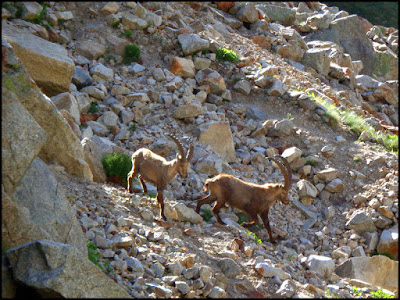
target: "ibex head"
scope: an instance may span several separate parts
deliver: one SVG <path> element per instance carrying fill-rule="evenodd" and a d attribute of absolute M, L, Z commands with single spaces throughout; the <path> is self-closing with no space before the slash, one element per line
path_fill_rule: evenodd
<path fill-rule="evenodd" d="M 268 158 L 275 162 L 281 170 L 283 174 L 284 178 L 284 182 L 282 192 L 280 199 L 281 203 L 286 205 L 289 204 L 289 192 L 291 187 L 292 181 L 292 171 L 289 162 L 283 157 L 276 155 L 275 157 L 281 159 L 285 165 L 285 167 L 277 160 L 274 158 Z"/>
<path fill-rule="evenodd" d="M 167 136 L 171 138 L 175 143 L 178 147 L 179 153 L 177 153 L 176 157 L 178 164 L 178 172 L 182 178 L 187 178 L 188 168 L 191 160 L 193 156 L 193 146 L 194 145 L 190 144 L 189 149 L 187 153 L 185 153 L 184 148 L 182 145 L 175 136 L 167 134 Z"/>

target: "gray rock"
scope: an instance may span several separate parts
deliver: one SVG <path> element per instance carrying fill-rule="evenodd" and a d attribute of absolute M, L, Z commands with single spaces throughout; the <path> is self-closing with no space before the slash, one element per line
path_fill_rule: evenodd
<path fill-rule="evenodd" d="M 34 20 L 37 15 L 37 14 L 41 12 L 43 8 L 42 7 L 39 3 L 35 2 L 22 2 L 21 5 L 22 11 L 21 18 L 27 20 Z"/>
<path fill-rule="evenodd" d="M 69 91 L 69 86 L 71 82 L 71 78 L 75 68 L 72 59 L 68 57 L 66 49 L 60 45 L 47 41 L 41 38 L 3 23 L 2 30 L 2 37 L 13 47 L 15 54 L 27 70 L 32 78 L 36 83 L 49 97 L 54 96 L 60 93 Z M 48 68 L 49 65 L 54 67 Z"/>
<path fill-rule="evenodd" d="M 178 107 L 173 113 L 174 118 L 181 119 L 187 118 L 196 117 L 203 114 L 205 112 L 204 111 L 201 105 L 193 103 L 189 103 L 191 104 L 186 104 L 178 106 Z"/>
<path fill-rule="evenodd" d="M 143 276 L 144 272 L 144 268 L 141 262 L 137 259 L 133 257 L 128 257 L 124 260 L 127 264 L 128 269 L 130 269 L 135 275 L 135 277 L 138 277 Z"/>
<path fill-rule="evenodd" d="M 105 182 L 106 180 L 106 176 L 102 163 L 102 156 L 100 151 L 95 142 L 94 142 L 88 138 L 84 138 L 81 142 L 83 149 L 84 153 L 84 157 L 90 168 L 93 175 L 93 181 L 98 182 Z"/>
<path fill-rule="evenodd" d="M 334 269 L 335 265 L 334 261 L 330 258 L 328 257 L 317 255 L 311 255 L 307 257 L 307 261 L 306 262 L 309 269 L 313 271 L 320 276 L 324 278 L 329 278 L 331 275 Z"/>
<path fill-rule="evenodd" d="M 208 295 L 207 297 L 212 298 L 226 298 L 227 295 L 226 294 L 225 290 L 218 286 L 214 286 L 211 291 Z"/>
<path fill-rule="evenodd" d="M 292 121 L 287 119 L 283 119 L 283 120 L 277 122 L 274 126 L 274 127 L 269 130 L 267 135 L 270 136 L 279 136 L 277 137 L 287 136 L 291 135 L 294 128 L 294 125 Z"/>
<path fill-rule="evenodd" d="M 394 260 L 398 260 L 398 225 L 396 225 L 391 228 L 384 230 L 383 231 L 380 237 L 380 239 L 377 248 L 378 253 L 383 254 L 387 254 L 391 255 Z"/>
<path fill-rule="evenodd" d="M 398 271 L 399 263 L 383 255 L 377 255 L 369 257 L 353 257 L 339 265 L 335 270 L 336 274 L 343 278 L 357 279 L 368 283 L 372 285 L 377 286 L 394 291 L 398 288 L 399 273 Z"/>
<path fill-rule="evenodd" d="M 248 23 L 255 23 L 258 19 L 258 12 L 254 4 L 250 2 L 246 3 L 244 3 L 238 11 L 237 10 L 236 16 L 240 21 Z"/>
<path fill-rule="evenodd" d="M 299 191 L 299 196 L 300 198 L 309 197 L 314 198 L 318 195 L 318 191 L 314 185 L 305 179 L 303 179 L 297 182 L 297 186 Z"/>
<path fill-rule="evenodd" d="M 237 82 L 233 87 L 234 90 L 239 92 L 245 95 L 249 95 L 251 91 L 251 83 L 249 81 L 245 80 L 241 80 Z"/>
<path fill-rule="evenodd" d="M 75 98 L 71 93 L 65 92 L 52 97 L 51 98 L 52 101 L 58 109 L 59 110 L 65 109 L 72 117 L 75 123 L 79 124 L 80 126 L 80 112 L 78 104 Z"/>
<path fill-rule="evenodd" d="M 344 188 L 344 184 L 342 182 L 338 177 L 327 184 L 325 188 L 326 190 L 332 193 L 339 193 L 343 192 Z"/>
<path fill-rule="evenodd" d="M 233 259 L 229 258 L 222 258 L 224 259 L 220 259 L 217 263 L 218 266 L 222 271 L 228 278 L 233 278 L 238 275 L 242 272 L 242 269 Z"/>
<path fill-rule="evenodd" d="M 165 269 L 165 268 L 161 263 L 157 262 L 153 264 L 150 267 L 150 269 L 154 272 L 155 276 L 155 277 L 160 278 L 163 276 Z"/>
<path fill-rule="evenodd" d="M 107 136 L 109 132 L 109 130 L 106 126 L 99 122 L 95 121 L 87 121 L 86 123 L 92 130 L 95 135 L 102 136 Z"/>
<path fill-rule="evenodd" d="M 190 291 L 190 287 L 186 282 L 182 281 L 175 281 L 175 286 L 178 290 L 181 293 L 185 295 L 186 294 Z"/>
<path fill-rule="evenodd" d="M 72 83 L 76 85 L 78 89 L 80 89 L 91 84 L 92 80 L 92 79 L 88 71 L 86 71 L 83 67 L 76 65 L 74 71 L 72 78 Z"/>
<path fill-rule="evenodd" d="M 96 76 L 100 79 L 98 80 L 112 81 L 114 78 L 114 73 L 113 69 L 105 67 L 103 64 L 99 63 L 98 64 L 91 68 L 90 71 L 94 77 Z"/>
<path fill-rule="evenodd" d="M 324 49 L 318 48 L 312 48 L 305 51 L 302 59 L 300 62 L 304 65 L 312 68 L 322 75 L 326 76 L 329 74 L 330 68 L 330 62 L 331 60 L 327 53 L 328 52 Z"/>
<path fill-rule="evenodd" d="M 199 35 L 190 33 L 184 33 L 186 34 L 182 34 L 178 35 L 178 40 L 182 47 L 182 49 L 185 55 L 189 55 L 195 52 L 205 50 L 209 48 L 209 41 L 202 39 Z"/>
<path fill-rule="evenodd" d="M 206 145 L 210 145 L 213 150 L 218 154 L 227 162 L 232 162 L 236 161 L 235 151 L 232 134 L 229 122 L 210 122 L 202 125 L 199 139 L 200 143 Z"/>
<path fill-rule="evenodd" d="M 105 95 L 104 91 L 101 90 L 93 86 L 86 86 L 80 90 L 80 92 L 85 93 L 92 97 L 97 99 L 102 100 L 104 99 L 106 95 Z"/>
<path fill-rule="evenodd" d="M 103 124 L 107 129 L 111 129 L 113 127 L 118 125 L 118 123 L 119 119 L 117 114 L 116 114 L 112 111 L 106 111 L 98 118 L 97 122 Z"/>
<path fill-rule="evenodd" d="M 346 17 L 338 18 L 331 22 L 329 29 L 324 29 L 307 36 L 306 40 L 312 40 L 331 41 L 343 47 L 344 51 L 350 55 L 352 60 L 361 60 L 364 66 L 364 67 L 361 73 L 371 76 L 377 64 L 378 60 L 371 42 L 365 33 L 365 32 L 357 15 L 351 15 Z"/>
<path fill-rule="evenodd" d="M 281 285 L 279 289 L 276 292 L 277 295 L 284 298 L 292 298 L 293 296 L 296 292 L 296 287 L 295 283 L 291 280 L 285 280 Z"/>
<path fill-rule="evenodd" d="M 259 4 L 255 7 L 267 15 L 271 22 L 278 22 L 284 25 L 285 26 L 289 26 L 294 24 L 296 17 L 296 12 L 294 9 L 273 5 Z"/>
<path fill-rule="evenodd" d="M 222 92 L 226 90 L 226 87 L 224 79 L 219 73 L 212 69 L 208 68 L 207 69 L 203 69 L 198 71 L 195 76 L 196 82 L 197 80 L 198 85 L 209 85 L 211 93 L 213 93 L 217 95 L 221 94 Z"/>
<path fill-rule="evenodd" d="M 375 232 L 377 229 L 371 217 L 368 215 L 363 211 L 358 210 L 354 212 L 349 220 L 348 222 L 347 220 L 346 226 L 348 226 L 352 229 L 354 229 L 357 233 L 370 232 Z"/>
<path fill-rule="evenodd" d="M 255 268 L 255 269 L 258 273 L 264 277 L 273 277 L 277 276 L 280 280 L 284 280 L 292 278 L 290 277 L 292 276 L 280 268 L 277 268 L 270 265 L 266 263 L 262 262 L 259 263 L 256 263 Z"/>
<path fill-rule="evenodd" d="M 129 294 L 100 270 L 100 269 L 87 259 L 87 255 L 83 255 L 73 246 L 49 240 L 41 240 L 27 243 L 7 251 L 7 256 L 12 266 L 14 278 L 35 289 L 41 295 L 45 297 L 50 296 L 59 295 L 66 298 L 90 298 L 103 297 L 130 298 Z"/>
<path fill-rule="evenodd" d="M 84 40 L 76 44 L 75 52 L 76 54 L 81 55 L 90 60 L 97 59 L 100 57 L 98 56 L 104 55 L 106 51 L 106 50 L 105 46 L 92 40 Z"/>

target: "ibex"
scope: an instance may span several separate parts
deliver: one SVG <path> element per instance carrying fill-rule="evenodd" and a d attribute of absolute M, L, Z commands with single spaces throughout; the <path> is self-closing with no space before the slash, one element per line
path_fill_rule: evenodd
<path fill-rule="evenodd" d="M 177 138 L 171 135 L 167 135 L 173 140 L 177 146 L 179 151 L 175 159 L 168 161 L 163 157 L 154 153 L 150 150 L 145 148 L 141 148 L 134 152 L 132 156 L 132 169 L 128 174 L 128 189 L 129 193 L 133 193 L 132 184 L 132 179 L 138 175 L 144 193 L 147 193 L 147 188 L 145 184 L 145 181 L 154 185 L 157 187 L 157 194 L 156 198 L 160 209 L 160 219 L 168 220 L 167 219 L 164 214 L 164 209 L 163 192 L 166 188 L 168 183 L 173 180 L 178 173 L 179 173 L 182 178 L 186 178 L 189 164 L 193 154 L 193 145 L 190 143 L 189 150 L 186 154 L 184 148 Z"/>
<path fill-rule="evenodd" d="M 218 214 L 219 210 L 227 204 L 247 213 L 252 218 L 253 222 L 242 223 L 242 226 L 249 227 L 258 223 L 258 216 L 259 214 L 268 232 L 271 243 L 275 242 L 271 232 L 268 215 L 270 209 L 278 199 L 286 206 L 289 202 L 289 192 L 292 182 L 292 173 L 291 168 L 287 160 L 280 156 L 274 156 L 281 158 L 285 165 L 286 169 L 280 162 L 273 158 L 269 158 L 274 161 L 282 171 L 284 178 L 284 184 L 278 183 L 266 183 L 261 185 L 245 182 L 231 175 L 224 174 L 220 174 L 212 178 L 205 181 L 204 187 L 204 191 L 209 191 L 208 195 L 203 196 L 197 200 L 196 212 L 199 213 L 200 207 L 204 204 L 210 204 L 216 201 L 212 210 L 216 218 L 219 223 L 225 225 Z"/>

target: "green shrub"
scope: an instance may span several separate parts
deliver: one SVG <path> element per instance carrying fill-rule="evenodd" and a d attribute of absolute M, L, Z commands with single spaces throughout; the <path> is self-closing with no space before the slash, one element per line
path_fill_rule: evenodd
<path fill-rule="evenodd" d="M 136 124 L 134 124 L 129 127 L 129 131 L 134 132 L 136 129 Z"/>
<path fill-rule="evenodd" d="M 259 238 L 258 237 L 256 234 L 250 231 L 248 231 L 247 234 L 253 236 L 254 240 L 254 242 L 258 244 L 263 245 L 262 240 Z"/>
<path fill-rule="evenodd" d="M 239 62 L 239 60 L 235 52 L 231 50 L 229 50 L 225 48 L 218 48 L 216 52 L 216 58 L 220 61 Z"/>
<path fill-rule="evenodd" d="M 211 210 L 204 208 L 201 209 L 201 210 L 203 213 L 203 220 L 207 222 L 214 216 Z"/>
<path fill-rule="evenodd" d="M 104 156 L 102 160 L 103 166 L 107 177 L 111 177 L 116 176 L 120 178 L 125 185 L 127 184 L 127 176 L 130 171 L 131 171 L 132 167 L 132 165 L 131 158 L 127 155 L 123 153 L 112 153 Z"/>
<path fill-rule="evenodd" d="M 98 103 L 99 102 L 95 101 L 93 102 L 92 102 L 89 110 L 88 113 L 97 113 L 99 111 L 98 107 Z"/>
<path fill-rule="evenodd" d="M 140 50 L 136 43 L 133 43 L 133 44 L 125 46 L 124 61 L 125 64 L 129 64 L 132 62 L 136 62 L 139 60 L 140 56 Z"/>
<path fill-rule="evenodd" d="M 85 242 L 87 242 L 88 252 L 88 256 L 89 260 L 101 269 L 103 270 L 104 268 L 99 262 L 100 254 L 98 253 L 98 249 L 93 243 L 88 240 Z"/>
<path fill-rule="evenodd" d="M 373 298 L 393 298 L 395 297 L 391 295 L 387 293 L 386 293 L 381 289 L 380 289 L 376 291 L 371 291 L 370 294 L 371 294 Z"/>

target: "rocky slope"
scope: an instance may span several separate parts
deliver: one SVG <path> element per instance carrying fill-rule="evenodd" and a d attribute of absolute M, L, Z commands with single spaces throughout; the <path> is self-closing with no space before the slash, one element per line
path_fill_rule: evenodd
<path fill-rule="evenodd" d="M 249 3 L 237 2 L 109 2 L 48 2 L 44 18 L 36 24 L 31 22 L 42 8 L 37 2 L 22 3 L 19 16 L 13 5 L 2 10 L 3 61 L 2 106 L 3 149 L 2 160 L 8 162 L 2 170 L 3 242 L 11 266 L 12 278 L 45 294 L 49 291 L 68 297 L 265 297 L 356 297 L 352 287 L 357 287 L 365 294 L 381 288 L 398 295 L 398 155 L 386 150 L 380 141 L 366 133 L 356 134 L 341 122 L 335 123 L 327 116 L 327 108 L 315 99 L 352 111 L 361 116 L 378 132 L 398 133 L 397 29 L 374 26 L 364 19 L 316 2 Z M 228 226 L 221 226 L 205 216 L 212 208 L 204 204 L 201 218 L 194 210 L 205 179 L 221 173 L 228 173 L 253 183 L 282 182 L 281 170 L 264 157 L 280 154 L 290 162 L 294 178 L 290 205 L 276 204 L 270 213 L 271 230 L 278 238 L 278 243 L 270 244 L 265 228 L 260 226 L 247 230 L 239 225 L 245 216 L 229 206 L 219 214 Z M 100 158 L 109 153 L 122 152 L 130 155 L 139 147 L 146 147 L 171 160 L 176 154 L 175 144 L 166 137 L 167 132 L 174 134 L 187 146 L 190 140 L 194 145 L 194 154 L 187 179 L 175 178 L 164 193 L 168 222 L 157 221 L 158 207 L 151 195 L 157 192 L 148 184 L 149 194 L 129 194 L 125 188 L 107 182 Z M 51 266 L 57 266 L 52 261 L 67 260 L 64 277 L 51 275 L 68 288 L 62 290 L 44 275 L 36 282 L 21 270 L 29 268 L 46 272 L 39 262 L 23 268 L 15 264 L 25 255 L 43 255 Z M 87 256 L 86 239 L 95 245 L 100 256 L 97 260 L 104 272 L 70 265 L 74 255 Z M 124 63 L 124 47 L 134 42 L 140 47 L 140 61 Z M 239 62 L 222 62 L 215 58 L 220 46 L 238 53 Z M 68 282 L 67 277 L 88 277 L 91 285 L 84 281 Z M 11 279 L 9 295 L 15 294 L 15 284 Z M 98 114 L 88 114 L 91 107 L 97 106 Z M 31 192 L 34 205 L 24 201 Z M 58 199 L 53 208 L 50 199 Z M 64 245 L 73 245 L 77 252 Z"/>

